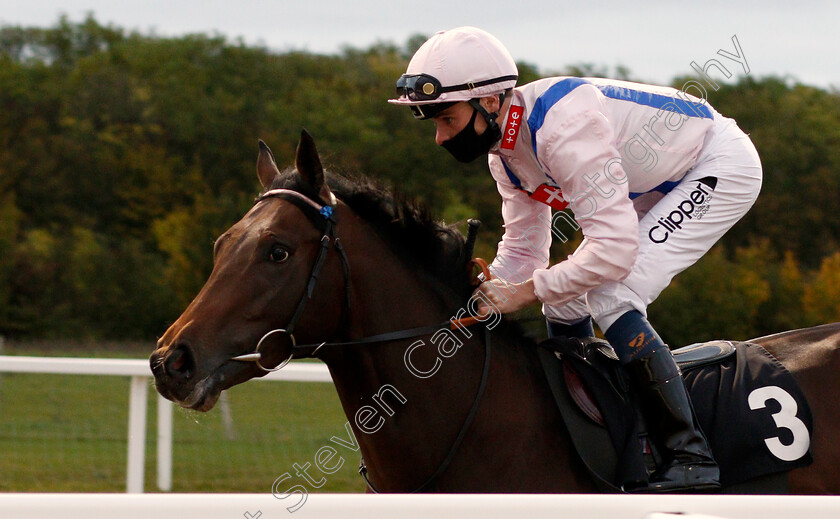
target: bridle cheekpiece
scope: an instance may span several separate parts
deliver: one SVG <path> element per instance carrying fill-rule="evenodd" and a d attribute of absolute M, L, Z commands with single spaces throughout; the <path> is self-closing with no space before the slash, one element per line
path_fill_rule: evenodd
<path fill-rule="evenodd" d="M 290 189 L 276 189 L 268 191 L 257 198 L 255 205 L 269 198 L 280 198 L 292 203 L 302 210 L 323 234 L 320 241 L 321 245 L 317 255 L 305 290 L 290 321 L 285 328 L 279 328 L 268 331 L 258 342 L 254 352 L 234 357 L 230 360 L 250 362 L 255 362 L 260 369 L 266 372 L 272 372 L 283 368 L 295 357 L 296 351 L 307 348 L 298 347 L 294 334 L 295 328 L 307 304 L 312 297 L 318 277 L 323 266 L 331 240 L 339 254 L 344 272 L 347 307 L 349 307 L 349 281 L 350 271 L 349 262 L 340 241 L 335 235 L 335 227 L 336 223 L 334 206 L 337 202 L 334 195 L 330 192 L 330 205 L 322 205 L 301 193 Z M 267 368 L 261 363 L 262 357 L 261 349 L 264 341 L 275 334 L 287 334 L 292 345 L 289 357 L 273 368 Z M 326 344 L 326 340 L 309 352 L 307 356 L 314 356 L 317 351 Z"/>

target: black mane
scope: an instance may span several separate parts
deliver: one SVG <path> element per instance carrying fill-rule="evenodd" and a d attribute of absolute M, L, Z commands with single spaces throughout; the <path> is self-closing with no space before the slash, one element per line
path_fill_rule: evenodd
<path fill-rule="evenodd" d="M 455 292 L 462 301 L 466 300 L 472 291 L 466 266 L 467 261 L 464 236 L 454 227 L 435 220 L 427 207 L 385 187 L 371 178 L 362 176 L 351 178 L 332 174 L 327 177 L 328 185 L 337 198 L 346 204 L 357 214 L 371 225 L 402 260 L 416 267 L 443 286 Z M 301 178 L 293 168 L 276 178 L 269 189 L 292 189 L 317 200 L 319 196 Z"/>

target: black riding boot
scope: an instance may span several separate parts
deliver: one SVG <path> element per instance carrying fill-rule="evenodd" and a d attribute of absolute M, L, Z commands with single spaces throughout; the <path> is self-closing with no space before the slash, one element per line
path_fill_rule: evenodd
<path fill-rule="evenodd" d="M 626 367 L 635 387 L 640 391 L 643 410 L 648 421 L 650 430 L 659 432 L 665 449 L 663 456 L 666 462 L 652 476 L 648 487 L 641 491 L 658 492 L 674 492 L 690 490 L 712 490 L 720 487 L 720 473 L 704 435 L 697 424 L 693 409 L 679 369 L 668 347 L 660 347 L 642 356 L 633 359 Z"/>

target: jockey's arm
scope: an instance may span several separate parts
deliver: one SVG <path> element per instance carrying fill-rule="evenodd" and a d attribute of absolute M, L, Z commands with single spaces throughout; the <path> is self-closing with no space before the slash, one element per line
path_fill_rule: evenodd
<path fill-rule="evenodd" d="M 535 266 L 529 279 L 512 280 L 521 284 L 507 287 L 509 293 L 511 288 L 534 289 L 534 300 L 521 295 L 510 300 L 509 304 L 502 303 L 509 312 L 538 300 L 551 305 L 563 305 L 603 283 L 620 280 L 628 275 L 634 263 L 638 249 L 638 218 L 628 195 L 628 181 L 620 184 L 609 181 L 603 171 L 606 165 L 620 156 L 613 142 L 613 130 L 601 110 L 600 95 L 595 87 L 582 86 L 569 95 L 569 103 L 559 103 L 550 110 L 536 140 L 538 157 L 549 167 L 549 174 L 560 184 L 566 200 L 571 202 L 585 239 L 576 252 L 566 260 L 551 266 Z M 548 238 L 533 257 L 544 255 L 547 260 L 550 237 L 549 219 L 536 218 L 537 211 L 533 207 L 542 205 L 523 194 L 511 205 L 506 197 L 514 188 L 501 187 L 498 176 L 494 174 L 503 198 L 503 215 L 508 236 L 509 220 L 520 234 L 527 231 L 527 220 L 545 232 Z M 499 248 L 504 259 L 507 243 L 504 238 Z M 524 250 L 520 244 L 516 251 Z M 530 203 L 532 209 L 524 209 Z M 521 214 L 509 214 L 520 210 Z"/>

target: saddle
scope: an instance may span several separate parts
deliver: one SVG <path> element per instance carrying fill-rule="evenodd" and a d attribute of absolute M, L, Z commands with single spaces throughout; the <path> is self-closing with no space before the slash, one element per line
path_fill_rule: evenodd
<path fill-rule="evenodd" d="M 813 421 L 807 401 L 793 377 L 773 356 L 758 344 L 718 340 L 688 346 L 673 351 L 695 408 L 698 419 L 721 469 L 721 481 L 725 488 L 811 464 L 812 460 L 810 445 Z M 609 343 L 600 339 L 551 338 L 540 344 L 539 356 L 559 409 L 581 459 L 588 468 L 593 479 L 603 492 L 617 492 L 646 480 L 661 460 L 656 432 L 648 429 L 628 377 Z"/>

